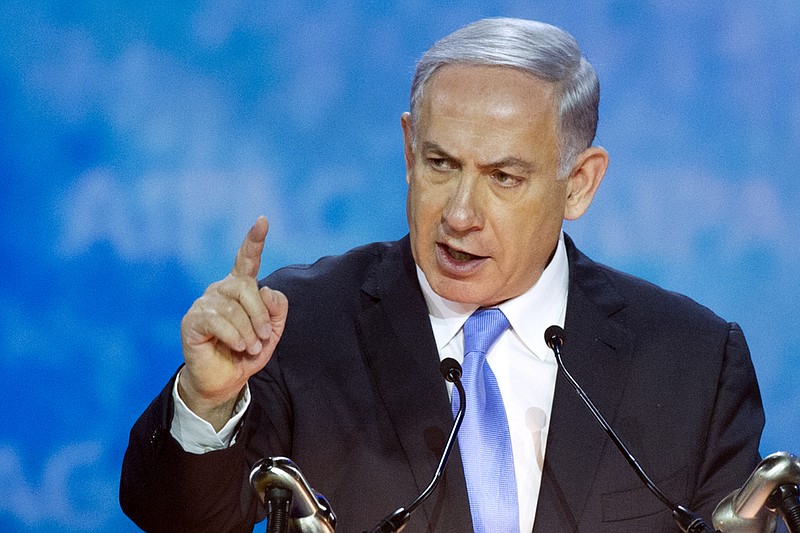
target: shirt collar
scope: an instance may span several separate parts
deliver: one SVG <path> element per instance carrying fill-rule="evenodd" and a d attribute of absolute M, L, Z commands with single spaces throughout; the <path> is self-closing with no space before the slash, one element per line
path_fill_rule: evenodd
<path fill-rule="evenodd" d="M 540 360 L 544 360 L 550 352 L 544 340 L 544 332 L 549 325 L 557 324 L 563 327 L 566 309 L 569 273 L 568 261 L 562 232 L 559 237 L 557 247 L 553 257 L 535 284 L 522 294 L 503 303 L 498 306 L 508 318 L 512 329 L 526 348 Z M 417 265 L 417 274 L 427 306 L 438 351 L 440 351 L 458 334 L 467 318 L 474 312 L 478 306 L 449 301 L 438 295 L 431 287 L 421 269 Z"/>

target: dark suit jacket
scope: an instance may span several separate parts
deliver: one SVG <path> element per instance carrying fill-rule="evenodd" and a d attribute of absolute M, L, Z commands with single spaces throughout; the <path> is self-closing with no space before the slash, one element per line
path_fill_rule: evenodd
<path fill-rule="evenodd" d="M 246 481 L 254 461 L 266 456 L 287 455 L 299 465 L 311 485 L 328 497 L 339 518 L 338 531 L 366 531 L 397 507 L 408 505 L 429 483 L 452 423 L 450 404 L 407 237 L 399 242 L 368 245 L 309 266 L 282 268 L 263 282 L 286 293 L 290 303 L 287 327 L 272 361 L 250 381 L 253 399 L 231 448 L 202 455 L 185 454 L 169 434 L 172 407 L 169 384 L 135 424 L 123 465 L 120 495 L 123 510 L 147 531 L 248 531 L 263 515 Z M 667 496 L 692 508 L 708 519 L 716 503 L 745 480 L 759 460 L 757 449 L 764 420 L 759 391 L 742 330 L 688 299 L 590 261 L 567 239 L 570 279 L 565 329 L 569 338 L 563 350 L 565 364 Z M 678 531 L 662 504 L 649 493 L 560 374 L 556 386 L 535 532 Z M 471 522 L 460 456 L 456 451 L 436 492 L 414 515 L 405 531 L 470 531 Z"/>

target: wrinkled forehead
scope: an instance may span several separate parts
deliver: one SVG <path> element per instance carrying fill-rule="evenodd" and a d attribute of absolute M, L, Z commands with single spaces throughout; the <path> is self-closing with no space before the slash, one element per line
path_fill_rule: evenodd
<path fill-rule="evenodd" d="M 428 81 L 417 111 L 419 116 L 413 117 L 415 124 L 435 116 L 467 119 L 471 121 L 485 119 L 500 123 L 506 122 L 511 126 L 517 126 L 525 119 L 533 123 L 551 123 L 554 127 L 557 114 L 557 85 L 517 69 L 499 66 L 456 65 L 442 66 Z"/>

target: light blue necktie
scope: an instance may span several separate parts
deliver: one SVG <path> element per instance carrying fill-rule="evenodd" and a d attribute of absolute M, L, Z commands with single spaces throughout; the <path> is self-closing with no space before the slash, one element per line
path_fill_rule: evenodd
<path fill-rule="evenodd" d="M 470 507 L 475 533 L 519 532 L 519 515 L 516 483 L 513 465 L 513 456 L 507 419 L 501 394 L 494 375 L 486 360 L 486 354 L 499 337 L 509 326 L 508 320 L 499 308 L 478 309 L 464 324 L 464 359 L 462 379 L 466 394 L 467 407 L 458 439 L 467 486 Z M 453 413 L 457 413 L 459 405 L 458 395 L 454 394 L 452 403 Z"/>

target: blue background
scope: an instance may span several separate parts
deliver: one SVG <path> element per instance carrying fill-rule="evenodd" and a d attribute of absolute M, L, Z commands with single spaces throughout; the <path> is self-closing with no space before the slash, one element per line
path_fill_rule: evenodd
<path fill-rule="evenodd" d="M 603 88 L 598 142 L 609 150 L 613 162 L 596 202 L 584 218 L 566 227 L 582 248 L 596 259 L 691 296 L 746 329 L 769 417 L 761 452 L 800 451 L 798 329 L 800 161 L 800 4 L 796 0 L 709 2 L 701 1 L 637 2 L 620 0 L 556 2 L 415 0 L 404 2 L 214 0 L 191 2 L 73 2 L 0 0 L 0 315 L 0 531 L 136 531 L 117 508 L 118 473 L 130 426 L 180 363 L 179 320 L 207 284 L 227 274 L 240 240 L 259 213 L 272 221 L 262 275 L 286 263 L 303 262 L 368 241 L 394 239 L 405 234 L 405 187 L 399 116 L 406 109 L 413 62 L 435 39 L 479 17 L 501 15 L 538 18 L 573 32 L 598 70 Z"/>

